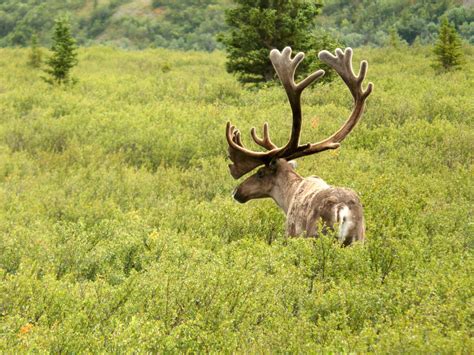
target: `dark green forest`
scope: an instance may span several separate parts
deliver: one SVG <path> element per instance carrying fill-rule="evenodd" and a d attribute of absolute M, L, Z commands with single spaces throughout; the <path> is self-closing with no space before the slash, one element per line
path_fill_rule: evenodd
<path fill-rule="evenodd" d="M 73 26 L 73 31 L 79 45 L 107 44 L 124 48 L 139 49 L 151 47 L 162 47 L 174 49 L 211 51 L 221 46 L 216 39 L 217 34 L 226 30 L 225 18 L 225 10 L 232 7 L 233 0 L 35 0 L 3 0 L 0 4 L 0 46 L 28 46 L 33 35 L 38 36 L 41 45 L 49 47 L 54 18 L 61 15 L 69 15 Z M 468 5 L 469 1 L 455 0 L 357 0 L 324 0 L 322 11 L 317 17 L 317 23 L 313 31 L 330 34 L 346 45 L 355 47 L 364 45 L 381 46 L 389 44 L 391 36 L 396 35 L 402 43 L 412 44 L 416 42 L 423 44 L 433 43 L 436 38 L 438 26 L 441 18 L 446 17 L 454 24 L 464 40 L 474 44 L 474 6 Z"/>
<path fill-rule="evenodd" d="M 390 32 L 395 31 L 402 41 L 412 45 L 416 40 L 423 44 L 433 43 L 437 35 L 437 28 L 441 19 L 445 17 L 454 24 L 458 32 L 470 43 L 474 43 L 474 6 L 468 5 L 469 1 L 455 0 L 360 0 L 356 1 L 340 0 L 326 0 L 323 10 L 323 15 L 320 19 L 319 24 L 332 32 L 347 44 L 355 47 L 365 45 L 383 46 L 389 43 Z"/>

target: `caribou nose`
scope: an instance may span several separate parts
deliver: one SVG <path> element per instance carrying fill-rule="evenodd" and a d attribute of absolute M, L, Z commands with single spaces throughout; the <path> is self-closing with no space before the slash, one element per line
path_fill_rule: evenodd
<path fill-rule="evenodd" d="M 235 188 L 233 191 L 232 195 L 234 199 L 240 203 L 245 203 L 247 200 L 240 192 L 238 188 Z"/>

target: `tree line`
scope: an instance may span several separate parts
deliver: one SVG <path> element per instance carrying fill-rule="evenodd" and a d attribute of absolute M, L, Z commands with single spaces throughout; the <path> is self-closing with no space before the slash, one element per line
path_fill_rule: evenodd
<path fill-rule="evenodd" d="M 326 30 L 337 35 L 344 42 L 354 47 L 365 45 L 383 46 L 390 42 L 391 33 L 395 33 L 404 42 L 411 45 L 416 42 L 423 44 L 433 44 L 437 37 L 437 28 L 444 17 L 455 27 L 457 32 L 468 42 L 474 43 L 474 6 L 465 4 L 463 0 L 439 0 L 435 1 L 429 0 L 360 0 L 356 1 L 348 0 L 326 0 L 320 22 Z"/>
<path fill-rule="evenodd" d="M 225 19 L 226 14 L 241 5 L 259 6 L 263 7 L 282 6 L 286 1 L 182 0 L 154 0 L 144 8 L 133 8 L 134 2 L 130 0 L 111 0 L 107 1 L 87 0 L 3 0 L 0 4 L 0 46 L 28 46 L 34 34 L 40 45 L 51 46 L 50 33 L 54 25 L 54 18 L 66 14 L 70 14 L 72 30 L 79 45 L 103 43 L 129 48 L 163 47 L 175 49 L 212 51 L 223 46 L 218 40 L 218 34 L 228 29 Z M 322 8 L 322 0 L 312 1 L 313 5 L 320 8 L 320 14 L 316 16 L 312 32 L 318 34 L 322 33 L 346 45 L 357 47 L 362 45 L 383 46 L 389 44 L 394 34 L 399 37 L 402 43 L 412 44 L 418 42 L 423 44 L 434 43 L 437 37 L 437 30 L 442 18 L 446 17 L 463 39 L 474 44 L 474 6 L 464 5 L 462 0 L 361 0 L 357 1 L 343 0 L 326 0 Z"/>
<path fill-rule="evenodd" d="M 319 13 L 321 5 L 311 0 L 292 0 L 274 3 L 272 7 L 253 5 L 247 0 L 235 0 L 238 5 L 235 9 L 227 12 L 226 21 L 229 29 L 226 33 L 222 33 L 219 39 L 225 46 L 227 53 L 227 59 L 226 68 L 228 72 L 236 74 L 237 79 L 244 84 L 260 84 L 275 80 L 275 73 L 268 56 L 268 51 L 274 48 L 282 48 L 289 45 L 298 51 L 303 51 L 312 54 L 307 62 L 300 65 L 299 75 L 307 76 L 317 68 L 330 69 L 320 64 L 316 53 L 323 49 L 332 51 L 341 45 L 328 37 L 312 35 L 311 29 L 314 25 L 314 18 Z M 76 41 L 72 35 L 68 17 L 60 17 L 55 22 L 54 32 L 52 38 L 53 43 L 51 49 L 52 54 L 46 61 L 47 67 L 44 71 L 50 76 L 44 80 L 52 84 L 65 84 L 76 81 L 70 75 L 70 71 L 77 63 L 77 48 Z M 463 63 L 462 43 L 454 25 L 453 26 L 445 16 L 442 20 L 438 33 L 438 39 L 433 51 L 437 59 L 432 65 L 439 71 L 447 71 L 460 68 Z M 42 60 L 42 52 L 38 46 L 37 37 L 33 35 L 29 64 L 40 69 Z M 393 33 L 392 38 L 393 46 L 399 45 L 399 37 Z M 326 80 L 332 80 L 331 71 L 327 71 Z"/>

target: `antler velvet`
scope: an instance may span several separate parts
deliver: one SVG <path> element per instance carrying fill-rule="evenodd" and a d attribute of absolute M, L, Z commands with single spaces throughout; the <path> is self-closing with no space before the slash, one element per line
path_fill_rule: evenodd
<path fill-rule="evenodd" d="M 270 52 L 270 58 L 286 92 L 292 110 L 293 120 L 292 129 L 289 141 L 284 147 L 277 147 L 270 139 L 268 123 L 264 123 L 263 130 L 263 139 L 258 137 L 254 128 L 251 129 L 251 135 L 256 144 L 268 150 L 264 153 L 246 149 L 242 143 L 240 131 L 228 122 L 226 128 L 226 136 L 229 147 L 229 156 L 233 164 L 229 165 L 232 176 L 237 179 L 260 165 L 267 164 L 273 159 L 282 158 L 289 160 L 308 155 L 314 154 L 325 150 L 338 148 L 341 142 L 353 129 L 362 115 L 365 101 L 372 91 L 374 85 L 370 82 L 365 90 L 361 87 L 367 72 L 368 63 L 362 60 L 358 76 L 354 72 L 352 66 L 352 48 L 347 48 L 343 51 L 337 48 L 334 55 L 324 50 L 319 53 L 319 58 L 335 70 L 347 85 L 354 99 L 354 107 L 350 116 L 339 130 L 329 137 L 319 142 L 300 145 L 299 140 L 302 126 L 301 97 L 302 91 L 312 83 L 324 75 L 323 69 L 316 71 L 297 84 L 294 79 L 296 69 L 304 58 L 304 54 L 300 52 L 291 59 L 291 47 L 285 47 L 282 52 L 275 49 Z"/>

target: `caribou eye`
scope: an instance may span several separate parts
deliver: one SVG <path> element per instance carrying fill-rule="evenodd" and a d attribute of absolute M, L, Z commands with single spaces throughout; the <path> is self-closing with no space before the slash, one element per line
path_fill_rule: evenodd
<path fill-rule="evenodd" d="M 259 170 L 257 173 L 257 177 L 259 178 L 263 178 L 264 176 L 265 175 L 263 170 Z"/>

